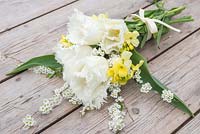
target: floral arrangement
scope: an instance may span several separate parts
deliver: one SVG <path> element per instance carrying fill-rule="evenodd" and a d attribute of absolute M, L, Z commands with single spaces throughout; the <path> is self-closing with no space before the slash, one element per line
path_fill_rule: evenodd
<path fill-rule="evenodd" d="M 158 93 L 164 101 L 173 105 L 189 115 L 193 116 L 193 114 L 187 106 L 171 91 L 152 75 L 150 73 L 148 69 L 147 62 L 136 49 L 137 47 L 142 48 L 145 44 L 145 42 L 153 38 L 156 40 L 158 47 L 161 36 L 168 32 L 170 29 L 179 32 L 181 31 L 169 25 L 171 24 L 190 21 L 193 20 L 191 16 L 185 16 L 180 18 L 174 19 L 172 17 L 182 12 L 186 7 L 176 7 L 169 10 L 165 9 L 163 1 L 156 3 L 157 9 L 151 10 L 146 10 L 140 9 L 139 14 L 133 14 L 124 19 L 110 19 L 106 14 L 102 14 L 90 16 L 86 16 L 81 12 L 77 10 L 69 17 L 69 21 L 67 25 L 67 34 L 62 36 L 60 41 L 54 48 L 54 54 L 41 56 L 34 58 L 19 66 L 7 75 L 14 75 L 22 72 L 28 69 L 39 74 L 45 74 L 50 78 L 54 76 L 62 77 L 65 83 L 62 87 L 54 90 L 54 94 L 51 98 L 45 99 L 39 109 L 42 114 L 49 114 L 53 109 L 53 108 L 61 103 L 63 99 L 66 99 L 73 104 L 80 104 L 84 108 L 80 111 L 82 116 L 83 115 L 90 110 L 100 109 L 109 97 L 114 99 L 114 104 L 107 109 L 110 116 L 109 129 L 115 133 L 117 133 L 125 127 L 125 106 L 123 97 L 120 95 L 121 91 L 121 86 L 125 85 L 129 80 L 133 79 L 141 86 L 140 91 L 143 93 L 147 93 L 153 90 Z M 27 115 L 23 120 L 24 124 L 24 128 L 31 128 L 36 122 L 31 115 Z"/>

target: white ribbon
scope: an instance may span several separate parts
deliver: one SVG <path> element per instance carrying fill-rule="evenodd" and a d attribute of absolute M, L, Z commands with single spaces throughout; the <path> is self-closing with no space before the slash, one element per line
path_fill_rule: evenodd
<path fill-rule="evenodd" d="M 131 17 L 137 17 L 146 24 L 148 30 L 148 34 L 147 39 L 148 40 L 151 38 L 152 34 L 157 33 L 158 31 L 158 29 L 156 23 L 162 24 L 163 25 L 168 28 L 177 32 L 181 32 L 181 30 L 175 28 L 157 19 L 153 19 L 147 18 L 144 17 L 144 10 L 142 9 L 139 10 L 139 15 L 135 14 L 132 14 Z"/>

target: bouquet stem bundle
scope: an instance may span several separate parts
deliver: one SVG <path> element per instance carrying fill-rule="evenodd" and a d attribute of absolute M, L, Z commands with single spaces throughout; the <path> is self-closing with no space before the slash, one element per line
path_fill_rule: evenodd
<path fill-rule="evenodd" d="M 188 22 L 193 21 L 193 20 L 192 16 L 185 16 L 174 19 L 173 17 L 179 14 L 184 10 L 187 8 L 184 6 L 175 7 L 171 9 L 168 10 L 164 8 L 164 2 L 161 1 L 161 2 L 156 3 L 156 5 L 157 9 L 151 10 L 145 10 L 144 15 L 146 18 L 155 19 L 159 20 L 163 22 L 171 25 L 171 24 Z M 125 20 L 125 22 L 130 32 L 131 31 L 135 31 L 135 30 L 139 32 L 139 36 L 138 38 L 140 41 L 140 45 L 139 43 L 140 48 L 143 48 L 146 43 L 149 39 L 147 38 L 148 34 L 148 29 L 146 25 L 143 21 L 136 17 L 132 18 L 130 19 L 132 20 Z M 153 37 L 156 41 L 158 47 L 160 43 L 161 36 L 169 32 L 169 28 L 166 27 L 160 24 L 157 24 L 158 32 L 154 34 L 153 33 L 152 39 Z"/>

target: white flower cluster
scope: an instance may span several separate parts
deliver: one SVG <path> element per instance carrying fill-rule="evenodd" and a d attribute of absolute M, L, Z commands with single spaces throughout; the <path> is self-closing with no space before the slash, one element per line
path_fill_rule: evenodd
<path fill-rule="evenodd" d="M 139 84 L 142 84 L 142 87 L 140 89 L 141 92 L 143 92 L 143 93 L 148 93 L 152 88 L 151 84 L 149 82 L 145 83 L 143 82 L 143 80 L 141 80 L 142 77 L 140 76 L 141 70 L 139 69 L 135 73 L 133 77 L 133 79 L 135 79 L 137 83 L 138 82 Z M 144 84 L 143 83 L 144 83 Z"/>
<path fill-rule="evenodd" d="M 144 93 L 148 93 L 152 88 L 151 84 L 148 82 L 144 84 L 142 84 L 142 88 L 141 86 L 140 91 Z"/>
<path fill-rule="evenodd" d="M 22 120 L 22 121 L 24 124 L 23 129 L 26 130 L 35 125 L 36 123 L 36 122 L 32 116 L 27 114 Z"/>
<path fill-rule="evenodd" d="M 120 85 L 116 84 L 110 84 L 110 85 L 109 89 L 108 89 L 111 94 L 110 95 L 111 97 L 116 99 L 116 97 L 117 99 L 120 92 L 121 92 Z"/>
<path fill-rule="evenodd" d="M 141 70 L 139 68 L 135 73 L 133 77 L 137 82 L 141 84 L 142 82 L 143 84 L 143 80 L 141 80 L 141 75 L 140 77 Z"/>
<path fill-rule="evenodd" d="M 93 48 L 92 53 L 92 55 L 97 56 L 102 56 L 102 58 L 105 54 L 105 53 L 100 47 L 98 48 Z"/>
<path fill-rule="evenodd" d="M 75 104 L 82 104 L 82 103 L 75 95 L 72 91 L 67 83 L 65 83 L 62 87 L 54 90 L 54 94 L 53 97 L 49 98 L 50 99 L 45 99 L 43 100 L 43 104 L 40 106 L 39 111 L 43 114 L 49 114 L 53 109 L 53 108 L 61 103 L 63 99 L 67 99 L 70 103 Z"/>
<path fill-rule="evenodd" d="M 55 89 L 54 92 L 56 95 L 60 95 L 63 91 L 69 88 L 69 87 L 68 83 L 64 83 L 64 85 L 60 88 Z"/>
<path fill-rule="evenodd" d="M 117 103 L 114 103 L 113 105 L 108 108 L 109 114 L 111 118 L 111 120 L 109 122 L 109 129 L 115 133 L 117 133 L 122 130 L 125 126 L 125 121 L 124 123 L 125 116 L 125 112 L 123 111 L 121 111 L 122 106 Z"/>
<path fill-rule="evenodd" d="M 116 59 L 120 58 L 120 55 L 115 53 L 112 53 L 108 56 L 111 58 L 108 59 L 109 67 L 112 67 L 114 62 L 115 60 L 116 62 Z"/>
<path fill-rule="evenodd" d="M 169 90 L 163 90 L 162 93 L 161 98 L 165 101 L 169 103 L 171 103 L 174 97 L 174 94 Z"/>
<path fill-rule="evenodd" d="M 56 72 L 51 69 L 47 67 L 43 66 L 38 66 L 28 69 L 32 71 L 37 74 L 51 75 L 55 73 Z"/>
<path fill-rule="evenodd" d="M 55 106 L 59 105 L 62 101 L 62 97 L 59 95 L 52 95 L 54 96 L 48 99 L 44 99 L 43 102 L 44 103 L 40 106 L 39 111 L 43 114 L 49 114 Z"/>
<path fill-rule="evenodd" d="M 117 99 L 114 100 L 117 102 L 123 102 L 124 101 L 124 97 L 123 99 L 120 95 Z"/>

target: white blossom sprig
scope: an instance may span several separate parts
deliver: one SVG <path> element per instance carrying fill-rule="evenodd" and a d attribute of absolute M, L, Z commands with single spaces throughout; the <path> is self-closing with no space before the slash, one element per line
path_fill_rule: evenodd
<path fill-rule="evenodd" d="M 23 125 L 24 123 L 23 130 L 26 130 L 34 126 L 35 124 L 36 126 L 36 122 L 35 119 L 30 115 L 28 114 L 22 119 Z"/>
<path fill-rule="evenodd" d="M 174 97 L 174 94 L 169 90 L 163 90 L 161 96 L 161 98 L 165 101 L 169 103 L 171 103 Z"/>

